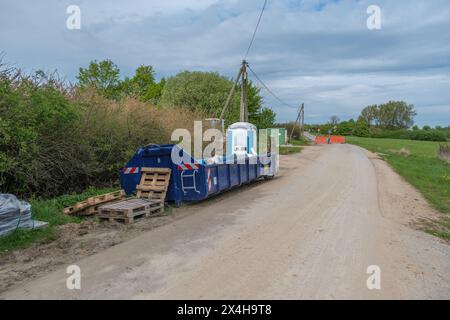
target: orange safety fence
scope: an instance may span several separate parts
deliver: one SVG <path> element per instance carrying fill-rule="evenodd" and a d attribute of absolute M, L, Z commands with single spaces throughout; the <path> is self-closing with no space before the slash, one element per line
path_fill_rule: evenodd
<path fill-rule="evenodd" d="M 346 140 L 344 136 L 329 136 L 331 137 L 325 136 L 317 136 L 315 140 L 315 144 L 328 144 L 328 138 L 330 138 L 330 144 L 345 144 L 346 142 Z"/>

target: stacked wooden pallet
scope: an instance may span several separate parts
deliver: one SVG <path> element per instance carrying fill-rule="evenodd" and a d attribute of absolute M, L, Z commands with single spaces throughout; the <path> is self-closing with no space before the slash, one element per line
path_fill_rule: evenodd
<path fill-rule="evenodd" d="M 106 205 L 100 207 L 98 217 L 101 220 L 114 221 L 118 221 L 126 223 L 133 223 L 135 219 L 142 217 L 147 217 L 155 214 L 164 212 L 164 204 L 167 191 L 170 181 L 171 170 L 167 168 L 141 168 L 141 179 L 139 184 L 136 188 L 137 192 L 137 198 Z"/>
<path fill-rule="evenodd" d="M 164 211 L 164 201 L 159 200 L 139 199 L 134 198 L 128 200 L 122 201 L 115 203 L 104 205 L 99 208 L 99 212 L 97 216 L 100 220 L 105 220 L 111 222 L 115 221 L 120 222 L 129 223 L 133 223 L 136 219 L 144 217 L 148 217 L 157 212 Z"/>
<path fill-rule="evenodd" d="M 100 206 L 113 201 L 117 201 L 125 198 L 125 192 L 122 190 L 117 191 L 89 198 L 87 200 L 76 203 L 74 206 L 63 209 L 63 213 L 69 215 L 79 215 L 86 216 L 93 215 L 97 214 Z"/>

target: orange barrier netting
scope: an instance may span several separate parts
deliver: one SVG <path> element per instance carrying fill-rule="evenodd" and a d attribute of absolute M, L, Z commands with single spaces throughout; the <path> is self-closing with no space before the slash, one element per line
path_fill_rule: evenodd
<path fill-rule="evenodd" d="M 328 144 L 328 138 L 330 138 L 330 144 L 345 144 L 346 142 L 346 141 L 345 137 L 341 136 L 329 136 L 331 137 L 323 136 L 317 136 L 315 140 L 315 144 Z"/>

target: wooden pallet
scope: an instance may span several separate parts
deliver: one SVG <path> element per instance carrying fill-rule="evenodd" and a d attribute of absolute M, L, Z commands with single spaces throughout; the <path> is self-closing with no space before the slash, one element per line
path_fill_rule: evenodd
<path fill-rule="evenodd" d="M 137 198 L 146 199 L 156 199 L 164 201 L 166 197 L 167 190 L 170 182 L 171 169 L 167 168 L 142 168 L 141 170 L 142 174 L 140 184 L 136 187 L 137 193 Z"/>
<path fill-rule="evenodd" d="M 160 213 L 164 212 L 164 201 L 158 200 L 138 199 L 135 198 L 131 199 L 118 202 L 111 204 L 104 205 L 99 208 L 99 212 L 97 216 L 100 220 L 105 221 L 114 222 L 112 221 L 123 222 L 127 224 L 132 223 L 137 219 L 150 216 L 156 213 Z"/>
<path fill-rule="evenodd" d="M 78 215 L 93 215 L 97 213 L 99 206 L 106 203 L 123 199 L 125 198 L 125 192 L 122 190 L 117 191 L 89 198 L 84 201 L 76 203 L 74 206 L 63 209 L 63 213 L 69 215 L 77 214 Z"/>

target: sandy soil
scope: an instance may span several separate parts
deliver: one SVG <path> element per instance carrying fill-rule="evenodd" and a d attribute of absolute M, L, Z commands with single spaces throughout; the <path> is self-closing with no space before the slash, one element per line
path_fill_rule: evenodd
<path fill-rule="evenodd" d="M 8 299 L 22 298 L 91 299 L 147 299 L 152 298 L 217 299 L 285 299 L 316 298 L 321 299 L 350 298 L 363 299 L 450 298 L 450 245 L 415 228 L 413 223 L 421 218 L 432 219 L 437 215 L 418 192 L 405 182 L 375 155 L 352 145 L 329 145 L 306 148 L 301 154 L 283 157 L 280 176 L 270 181 L 239 189 L 202 203 L 174 210 L 172 216 L 143 221 L 132 227 L 114 227 L 90 225 L 77 230 L 67 246 L 62 245 L 65 254 L 55 249 L 58 244 L 49 244 L 49 251 L 39 251 L 35 256 L 29 255 L 33 248 L 10 256 L 1 263 L 0 282 L 4 290 L 0 297 Z M 81 290 L 67 290 L 66 285 L 66 266 L 74 263 L 81 267 Z M 367 266 L 378 265 L 381 271 L 381 290 L 368 290 L 366 283 L 368 277 Z M 113 241 L 118 242 L 129 240 L 104 250 Z M 48 272 L 39 269 L 43 262 Z M 80 248 L 85 241 L 88 251 Z M 103 242 L 99 235 L 111 240 Z M 36 265 L 35 270 L 29 269 L 29 265 Z M 89 240 L 99 245 L 89 245 Z M 30 273 L 37 279 L 30 280 Z M 22 271 L 26 279 L 21 281 Z"/>

